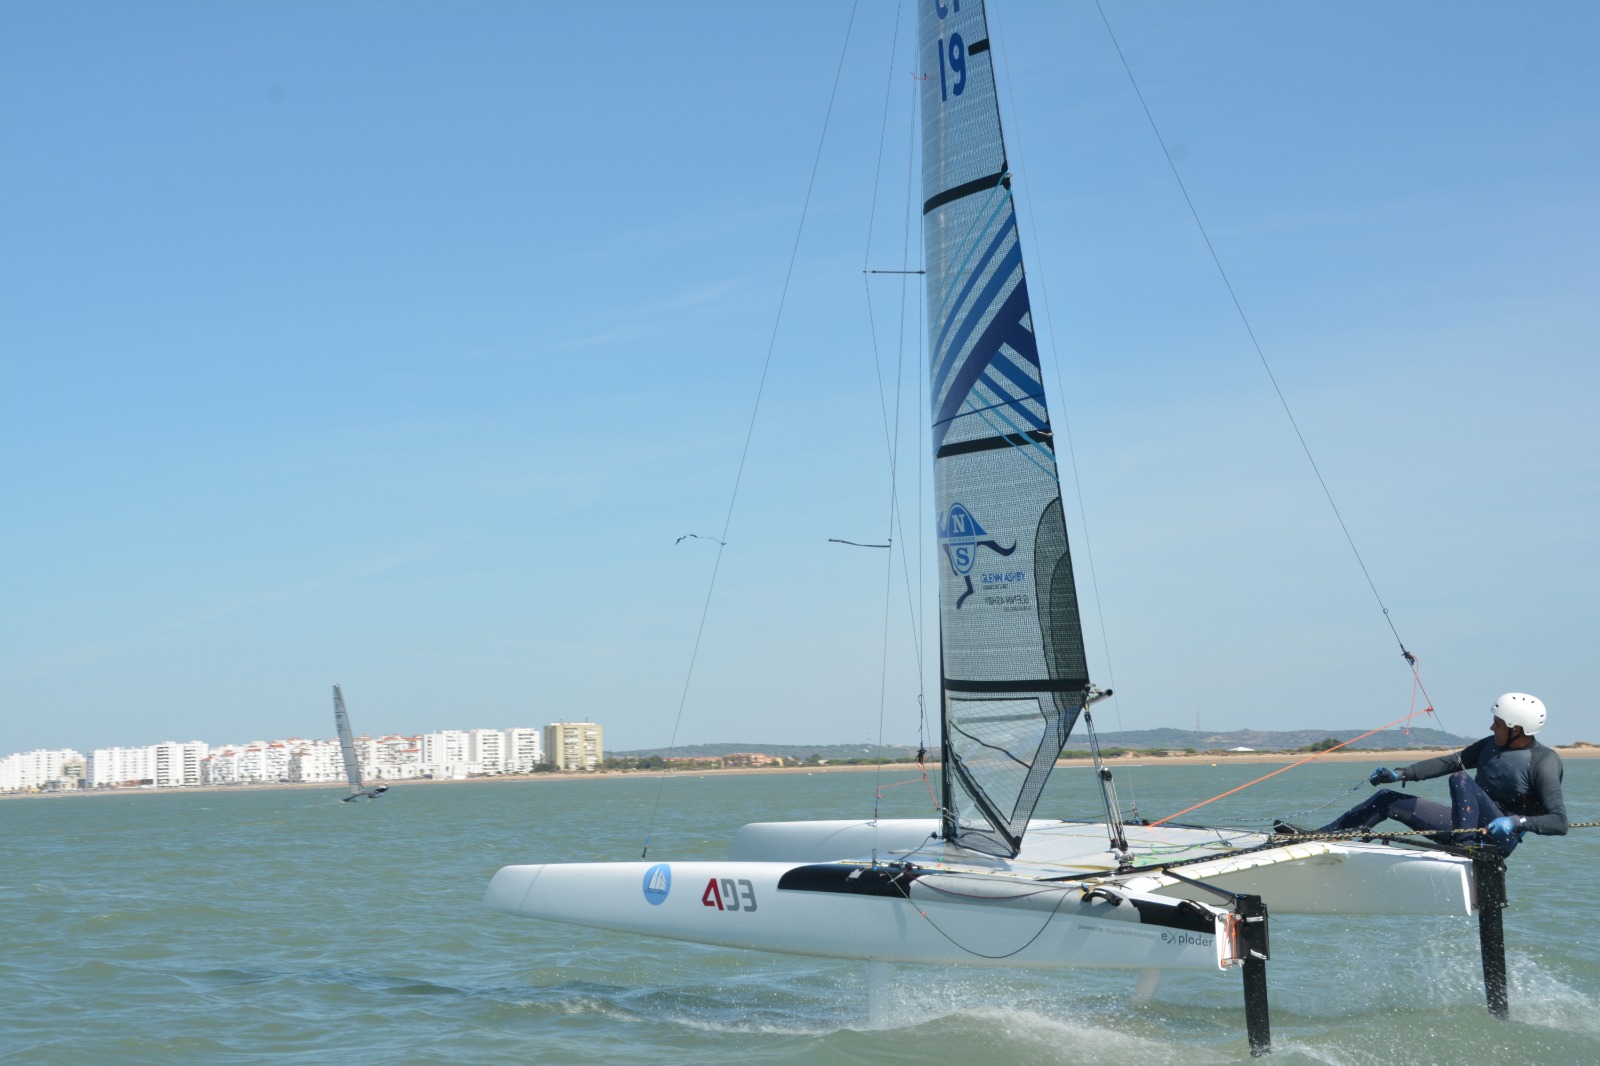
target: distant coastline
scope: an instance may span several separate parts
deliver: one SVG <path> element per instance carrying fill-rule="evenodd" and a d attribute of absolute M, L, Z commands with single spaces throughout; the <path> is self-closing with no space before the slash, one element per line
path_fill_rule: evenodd
<path fill-rule="evenodd" d="M 395 793 L 417 785 L 425 786 L 512 782 L 549 782 L 619 778 L 659 778 L 668 776 L 779 775 L 874 772 L 879 771 L 916 773 L 920 768 L 914 761 L 892 763 L 740 768 L 687 768 L 671 770 L 607 770 L 494 775 L 463 778 L 417 778 L 393 783 Z M 1313 756 L 1303 752 L 1242 752 L 1179 754 L 1163 756 L 1130 753 L 1111 757 L 1104 761 L 1116 766 L 1251 764 L 1289 764 L 1299 762 L 1381 762 L 1386 759 L 1400 765 L 1460 749 L 1452 747 L 1438 748 L 1371 749 L 1337 751 Z M 119 788 L 0 794 L 0 800 L 127 795 L 160 795 L 293 789 L 345 793 L 344 785 L 333 782 L 286 782 L 227 785 Z M 1555 748 L 1563 759 L 1600 759 L 1600 745 L 1584 744 Z M 1057 761 L 1057 768 L 1086 768 L 1093 765 L 1089 758 L 1066 758 Z M 937 770 L 940 764 L 929 761 L 927 770 Z"/>

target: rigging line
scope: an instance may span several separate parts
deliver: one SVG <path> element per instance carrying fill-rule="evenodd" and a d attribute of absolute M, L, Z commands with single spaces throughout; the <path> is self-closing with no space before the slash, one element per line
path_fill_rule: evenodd
<path fill-rule="evenodd" d="M 1468 827 L 1435 830 L 1417 830 L 1393 831 L 1377 830 L 1373 828 L 1340 831 L 1275 834 L 1273 842 L 1294 842 L 1372 837 L 1430 837 L 1456 835 L 1488 835 L 1488 827 L 1466 828 Z M 1573 823 L 1569 821 L 1568 828 L 1600 827 L 1600 822 Z"/>
<path fill-rule="evenodd" d="M 895 428 L 891 431 L 884 391 L 880 352 L 876 332 L 876 321 L 869 274 L 901 274 L 900 359 L 903 363 L 904 333 L 905 275 L 926 273 L 907 269 L 892 271 L 865 269 L 865 264 L 870 262 L 878 196 L 880 187 L 898 45 L 898 33 L 903 5 L 897 5 L 895 27 L 875 169 L 867 232 L 863 274 L 870 337 L 890 470 L 891 512 L 894 516 L 890 541 L 897 532 L 901 541 L 905 543 L 904 529 L 899 524 L 902 511 L 898 507 L 898 446 L 900 391 L 897 385 Z M 908 564 L 901 558 L 907 586 L 908 610 L 912 610 L 911 633 L 919 670 L 919 694 L 921 683 L 921 626 L 911 603 L 911 588 Z M 907 190 L 906 231 L 908 235 L 911 212 L 910 187 L 914 146 L 916 94 L 913 86 L 912 103 L 912 122 L 908 125 Z M 904 236 L 902 252 L 902 267 L 910 266 L 907 251 L 908 236 Z"/>
<path fill-rule="evenodd" d="M 914 194 L 916 147 L 920 98 L 917 85 L 913 82 L 909 98 L 910 120 L 907 127 L 905 212 L 903 221 L 902 266 L 910 266 L 910 250 L 913 231 L 921 240 L 921 227 L 912 225 L 915 218 L 915 199 Z M 904 546 L 907 542 L 902 532 L 901 562 L 906 586 L 907 602 L 917 675 L 919 714 L 925 713 L 925 686 L 923 648 L 923 629 L 916 599 L 913 595 L 909 563 Z M 922 352 L 922 324 L 921 314 L 923 285 L 914 285 L 910 288 L 916 293 L 912 312 L 916 325 L 913 351 L 920 367 Z M 913 465 L 913 474 L 917 478 L 919 508 L 915 516 L 917 521 L 921 521 L 921 470 L 920 463 Z M 901 344 L 904 344 L 907 287 L 903 284 L 901 310 Z M 920 412 L 927 410 L 922 404 L 922 374 L 914 373 L 918 386 L 916 410 Z M 917 537 L 920 581 L 921 546 L 925 538 Z M 919 244 L 918 262 L 924 262 Z M 915 437 L 920 444 L 920 431 Z M 926 270 L 916 272 L 925 275 Z"/>
<path fill-rule="evenodd" d="M 765 387 L 772 362 L 784 310 L 817 177 L 859 3 L 855 0 L 852 4 L 808 183 L 759 379 L 729 501 L 722 532 L 699 621 L 669 743 L 668 758 L 675 751 L 676 741 L 694 672 L 744 473 Z M 641 859 L 647 858 L 651 838 L 668 776 L 664 775 L 658 789 L 645 835 Z"/>
<path fill-rule="evenodd" d="M 829 538 L 827 542 L 845 545 L 877 549 L 888 549 L 892 547 L 892 543 L 880 544 L 871 544 L 861 543 L 839 538 Z"/>
<path fill-rule="evenodd" d="M 917 683 L 919 765 L 923 765 L 927 749 L 927 700 L 921 598 L 923 538 L 915 538 L 918 546 L 918 583 L 913 584 L 903 525 L 904 509 L 898 505 L 898 461 L 902 387 L 905 357 L 908 275 L 926 275 L 926 270 L 903 269 L 895 271 L 864 271 L 864 274 L 889 273 L 901 275 L 897 346 L 896 409 L 893 431 L 889 427 L 870 286 L 866 292 L 876 375 L 891 467 L 891 524 L 902 545 L 900 559 L 905 589 Z M 917 118 L 920 98 L 915 84 L 911 85 L 909 100 L 911 121 L 907 123 L 905 208 L 902 238 L 902 266 L 909 268 L 911 243 L 916 202 L 914 196 Z M 923 350 L 922 286 L 916 290 L 917 312 L 916 351 Z M 879 169 L 887 136 L 887 112 L 880 132 Z M 886 610 L 883 650 L 883 668 L 886 678 L 888 650 Z M 879 744 L 883 742 L 884 707 L 880 693 Z M 918 515 L 922 514 L 922 479 L 918 468 Z M 924 381 L 918 374 L 918 406 L 922 409 Z M 881 788 L 875 793 L 874 824 L 878 821 Z M 878 178 L 875 174 L 874 205 L 875 210 Z M 922 780 L 927 781 L 925 765 Z M 916 230 L 919 243 L 923 235 Z"/>
<path fill-rule="evenodd" d="M 1409 721 L 1413 718 L 1431 712 L 1430 708 L 1423 711 L 1413 711 L 1392 722 L 1310 755 L 1305 758 L 1284 766 L 1252 781 L 1200 802 L 1160 819 L 1147 823 L 1148 828 L 1159 826 L 1175 818 L 1225 797 L 1236 793 L 1286 771 L 1308 763 L 1381 731 Z"/>
<path fill-rule="evenodd" d="M 880 138 L 876 157 L 863 260 L 863 273 L 880 273 L 868 269 L 871 257 L 872 242 L 875 224 L 877 201 L 881 178 L 884 151 L 887 140 L 887 124 L 893 94 L 892 89 L 895 78 L 896 58 L 899 40 L 899 27 L 904 5 L 897 2 L 894 29 L 891 36 L 891 54 L 880 128 Z"/>
<path fill-rule="evenodd" d="M 890 539 L 898 532 L 903 546 L 905 539 L 898 499 L 899 457 L 904 391 L 903 385 L 906 359 L 906 327 L 907 297 L 911 271 L 907 268 L 901 275 L 897 338 L 897 356 L 895 382 L 895 414 L 892 438 L 890 479 L 891 483 Z M 911 230 L 911 192 L 914 169 L 915 121 L 908 123 L 906 166 L 906 210 L 903 216 L 901 267 L 908 267 Z M 893 559 L 891 555 L 886 570 L 882 676 L 880 681 L 879 746 L 884 742 L 884 720 L 888 666 L 889 606 L 892 585 Z M 911 597 L 910 577 L 902 546 L 901 559 L 906 585 L 908 611 L 918 666 L 919 698 L 921 681 L 921 660 L 920 637 Z M 887 122 L 881 135 L 886 142 Z M 874 818 L 877 821 L 878 809 L 875 803 Z M 891 61 L 891 90 L 894 67 Z"/>
<path fill-rule="evenodd" d="M 901 546 L 900 557 L 916 672 L 919 740 L 918 761 L 921 777 L 936 811 L 940 807 L 926 771 L 926 683 L 923 652 L 923 630 L 914 595 L 903 525 L 903 512 L 898 503 L 899 454 L 904 390 L 903 382 L 906 358 L 908 295 L 911 285 L 908 275 L 927 273 L 906 269 L 901 272 L 897 343 L 896 396 L 891 472 L 892 501 L 891 512 L 893 530 L 899 534 Z M 915 204 L 914 191 L 918 105 L 919 95 L 914 84 L 910 98 L 910 120 L 907 125 L 905 191 L 902 233 L 902 266 L 909 268 Z M 886 586 L 883 676 L 882 684 L 886 684 L 888 651 L 888 600 L 893 561 L 892 555 L 886 575 Z M 880 697 L 879 746 L 884 742 L 884 705 L 882 691 Z M 881 786 L 875 793 L 874 822 L 876 826 L 883 790 Z M 917 328 L 915 353 L 921 355 L 921 324 Z M 918 481 L 920 502 L 920 466 L 913 466 Z M 921 387 L 919 375 L 918 397 L 920 410 Z M 919 545 L 919 563 L 922 538 L 916 538 Z"/>
<path fill-rule="evenodd" d="M 932 406 L 927 394 L 929 385 L 926 371 L 929 342 L 927 330 L 927 297 L 925 284 L 915 288 L 916 349 L 922 371 L 914 375 L 917 381 L 917 409 L 921 414 L 917 439 L 920 456 L 931 456 L 932 427 L 926 414 Z M 915 537 L 917 549 L 917 577 L 913 633 L 925 633 L 927 572 L 925 552 L 926 536 Z M 922 641 L 918 639 L 915 646 L 917 663 L 919 718 L 919 749 L 926 754 L 928 744 L 926 686 L 926 666 L 923 653 Z M 925 476 L 920 457 L 916 469 L 917 501 L 916 521 L 926 521 Z M 911 101 L 913 119 L 908 139 L 913 160 L 915 151 L 915 132 L 920 123 L 920 91 L 913 81 Z M 919 262 L 926 264 L 925 228 L 919 224 L 915 228 Z M 907 217 L 911 219 L 914 209 L 913 196 L 907 191 Z M 908 185 L 911 180 L 912 159 L 908 159 Z M 944 751 L 940 751 L 942 781 Z M 912 595 L 908 577 L 908 599 Z M 940 809 L 939 801 L 935 798 L 934 807 Z"/>
<path fill-rule="evenodd" d="M 1357 840 L 1362 842 L 1400 840 L 1410 843 L 1416 838 L 1425 838 L 1427 842 L 1437 845 L 1436 837 L 1457 834 L 1487 836 L 1487 827 L 1436 830 L 1381 830 L 1373 828 L 1300 834 L 1276 834 L 1261 844 L 1238 848 L 1225 855 L 1205 855 L 1165 862 L 1158 862 L 1103 874 L 1096 873 L 1077 875 L 1072 880 L 1079 881 L 1119 880 L 1128 877 L 1159 873 L 1172 868 L 1222 861 L 1240 856 L 1274 850 L 1290 844 L 1332 842 L 1343 840 Z M 1467 844 L 1464 851 L 1446 844 L 1428 850 L 1445 850 L 1455 854 L 1469 854 L 1473 848 L 1484 846 Z M 1600 828 L 1600 821 L 1569 823 L 1569 828 Z"/>
<path fill-rule="evenodd" d="M 972 949 L 961 943 L 948 933 L 915 901 L 911 899 L 908 888 L 897 885 L 902 896 L 932 928 L 951 944 L 963 952 L 972 956 L 992 960 L 1006 959 L 1021 953 L 1033 944 L 1049 926 L 1065 902 L 1071 886 L 1063 886 L 1060 897 L 1055 906 L 1044 919 L 1037 931 L 1025 942 L 1012 951 L 997 955 L 991 955 Z M 937 892 L 942 891 L 929 884 L 929 890 Z M 943 892 L 948 895 L 960 895 L 955 893 Z"/>
<path fill-rule="evenodd" d="M 863 273 L 875 372 L 889 460 L 889 489 L 888 540 L 892 544 L 896 535 L 898 516 L 898 458 L 904 354 L 904 290 L 908 279 L 901 274 L 901 319 L 896 368 L 895 413 L 891 429 L 883 387 L 883 379 L 868 269 L 875 226 L 877 200 L 887 139 L 888 119 L 893 96 L 903 4 L 897 4 L 886 83 L 863 263 Z M 894 559 L 892 551 L 886 562 L 880 669 L 880 683 L 877 743 L 881 749 L 884 737 L 889 649 L 889 628 L 893 585 Z M 877 860 L 877 826 L 880 819 L 882 794 L 881 787 L 875 790 L 872 821 L 874 826 L 872 856 L 875 865 Z M 880 762 L 875 774 L 878 784 L 882 782 L 882 766 Z M 903 248 L 902 267 L 906 265 Z"/>
<path fill-rule="evenodd" d="M 1052 310 L 1044 267 L 1043 248 L 1038 236 L 1036 217 L 1031 200 L 1031 184 L 1028 179 L 1020 116 L 1014 93 L 1014 83 L 1010 76 L 1003 29 L 996 13 L 995 30 L 990 36 L 998 45 L 999 56 L 1006 73 L 1006 89 L 1012 112 L 1018 158 L 1017 170 L 1022 179 L 1023 196 L 1027 204 L 1029 229 L 1035 251 L 1040 297 L 1049 331 L 1051 357 L 1057 381 L 1057 391 L 1063 402 L 1060 414 L 1079 511 L 1085 556 L 1089 571 L 1109 683 L 1119 732 L 1127 732 L 1121 714 L 1120 688 L 1116 683 L 1112 655 L 1088 524 L 1086 504 L 1075 449 Z M 1133 813 L 1137 818 L 1137 790 L 1134 775 L 1130 773 L 1128 780 Z"/>
<path fill-rule="evenodd" d="M 1177 167 L 1099 0 L 1095 0 L 1096 6 L 1123 67 L 1186 203 L 1227 292 L 1319 483 L 1364 577 L 1404 657 L 1411 664 L 1413 658 L 1400 636 L 1385 604 L 1346 524 L 1328 485 L 1300 428 L 1230 280 Z"/>

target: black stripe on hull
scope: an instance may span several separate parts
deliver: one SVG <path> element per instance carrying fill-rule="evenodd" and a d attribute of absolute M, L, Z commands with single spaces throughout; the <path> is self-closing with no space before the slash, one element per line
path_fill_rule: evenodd
<path fill-rule="evenodd" d="M 909 864 L 871 867 L 838 863 L 827 863 L 796 867 L 782 874 L 777 886 L 780 891 L 816 892 L 901 900 L 909 899 L 909 886 L 925 872 Z M 1131 903 L 1139 915 L 1139 924 L 1207 935 L 1216 935 L 1216 920 L 1211 910 L 1187 900 L 1162 901 L 1131 899 L 1103 889 L 1093 892 L 1099 898 Z M 996 902 L 1009 902 L 997 897 Z"/>
<path fill-rule="evenodd" d="M 1212 935 L 1216 934 L 1216 920 L 1212 913 L 1200 905 L 1186 900 L 1175 901 L 1171 904 L 1129 899 L 1140 914 L 1141 924 L 1158 926 L 1198 933 Z"/>
<path fill-rule="evenodd" d="M 922 874 L 911 865 L 867 867 L 843 864 L 817 864 L 793 868 L 780 875 L 778 890 L 818 892 L 901 899 L 906 899 L 910 883 Z"/>

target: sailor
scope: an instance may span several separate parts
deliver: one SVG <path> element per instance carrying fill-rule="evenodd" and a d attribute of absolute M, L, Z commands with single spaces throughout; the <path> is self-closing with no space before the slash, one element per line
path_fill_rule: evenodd
<path fill-rule="evenodd" d="M 1380 766 L 1369 776 L 1370 785 L 1407 783 L 1449 775 L 1450 807 L 1391 789 L 1382 789 L 1317 832 L 1334 832 L 1369 829 L 1389 817 L 1415 830 L 1442 831 L 1432 839 L 1442 843 L 1477 843 L 1483 838 L 1477 833 L 1456 838 L 1446 831 L 1487 829 L 1488 841 L 1508 856 L 1526 832 L 1547 835 L 1566 835 L 1569 826 L 1561 786 L 1563 771 L 1560 755 L 1534 738 L 1546 721 L 1546 707 L 1537 697 L 1515 692 L 1502 695 L 1493 704 L 1492 734 L 1457 753 L 1425 760 L 1395 770 Z M 1465 772 L 1476 769 L 1476 781 Z"/>

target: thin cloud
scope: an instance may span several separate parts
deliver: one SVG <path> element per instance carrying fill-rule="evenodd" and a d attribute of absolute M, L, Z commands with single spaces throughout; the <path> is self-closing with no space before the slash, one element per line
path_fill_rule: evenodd
<path fill-rule="evenodd" d="M 272 605 L 292 601 L 326 589 L 357 582 L 422 561 L 447 547 L 447 543 L 439 542 L 396 552 L 373 559 L 341 573 L 300 581 L 284 587 L 235 598 L 147 628 L 137 638 L 92 643 L 61 651 L 33 661 L 32 668 L 4 675 L 8 681 L 22 681 L 80 669 L 105 660 L 122 656 L 159 643 L 196 627 Z"/>

